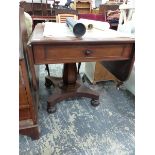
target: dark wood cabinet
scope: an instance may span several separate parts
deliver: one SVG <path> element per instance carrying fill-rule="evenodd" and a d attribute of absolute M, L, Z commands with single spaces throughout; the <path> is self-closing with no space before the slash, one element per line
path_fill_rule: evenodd
<path fill-rule="evenodd" d="M 104 4 L 101 4 L 99 7 L 99 13 L 102 14 L 107 14 L 105 13 L 109 10 L 114 10 L 112 11 L 119 9 L 119 5 L 123 3 L 121 3 L 107 4 L 108 3 Z"/>
<path fill-rule="evenodd" d="M 30 136 L 33 139 L 38 139 L 39 137 L 38 119 L 37 115 L 38 107 L 38 90 L 33 88 L 32 77 L 30 70 L 29 60 L 27 58 L 27 44 L 28 38 L 27 31 L 24 18 L 24 10 L 20 8 L 19 11 L 19 133 L 21 134 Z"/>
<path fill-rule="evenodd" d="M 50 16 L 52 15 L 50 3 L 49 5 L 46 0 L 45 4 L 44 2 L 43 4 L 42 1 L 41 1 L 37 3 L 34 3 L 33 0 L 31 2 L 21 1 L 20 4 L 21 7 L 25 9 L 23 10 L 28 13 L 32 16 Z"/>
<path fill-rule="evenodd" d="M 91 11 L 92 5 L 90 0 L 75 0 L 74 2 L 76 9 L 78 12 L 78 14 L 84 14 L 89 13 L 87 14 L 91 13 Z"/>
<path fill-rule="evenodd" d="M 37 120 L 37 99 L 37 93 L 34 92 L 30 84 L 29 78 L 27 70 L 26 63 L 24 58 L 20 58 L 22 59 L 19 59 L 19 130 L 20 134 L 28 135 L 29 136 L 33 139 L 38 139 L 39 137 L 39 132 Z"/>

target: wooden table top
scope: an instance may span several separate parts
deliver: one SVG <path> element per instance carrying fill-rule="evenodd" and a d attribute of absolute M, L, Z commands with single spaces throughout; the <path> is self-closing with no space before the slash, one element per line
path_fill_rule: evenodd
<path fill-rule="evenodd" d="M 110 43 L 114 42 L 123 43 L 134 43 L 135 41 L 135 39 L 130 37 L 112 37 L 114 36 L 108 37 L 110 36 L 106 37 L 109 33 L 116 35 L 118 32 L 114 30 L 110 29 L 106 32 L 107 31 L 100 31 L 100 36 L 95 36 L 95 33 L 93 36 L 93 32 L 91 35 L 87 35 L 81 38 L 77 38 L 74 36 L 63 36 L 65 37 L 59 36 L 53 36 L 47 37 L 43 36 L 44 30 L 44 24 L 40 23 L 35 26 L 35 27 L 31 37 L 30 38 L 28 44 L 41 44 L 39 43 L 46 44 L 55 44 L 59 43 L 63 44 L 73 44 L 71 43 L 78 44 L 83 44 L 87 43 L 96 44 L 101 44 L 109 42 Z M 85 32 L 88 33 L 90 32 Z M 62 24 L 61 22 L 60 24 Z M 62 27 L 63 29 L 63 26 Z"/>

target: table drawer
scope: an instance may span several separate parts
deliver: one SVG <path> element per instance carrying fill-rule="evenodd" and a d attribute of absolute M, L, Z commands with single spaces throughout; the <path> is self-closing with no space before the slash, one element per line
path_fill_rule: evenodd
<path fill-rule="evenodd" d="M 75 46 L 54 46 L 46 45 L 44 46 L 36 45 L 33 47 L 34 55 L 34 59 L 36 64 L 43 63 L 52 63 L 79 62 L 95 61 L 110 60 L 124 60 L 129 58 L 131 53 L 131 45 L 129 44 L 125 44 L 119 45 L 121 44 L 117 45 L 107 45 L 89 46 L 82 46 L 78 45 L 75 49 Z"/>

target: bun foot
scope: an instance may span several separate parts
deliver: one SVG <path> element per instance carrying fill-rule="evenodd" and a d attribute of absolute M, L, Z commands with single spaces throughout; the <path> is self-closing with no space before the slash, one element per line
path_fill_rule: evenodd
<path fill-rule="evenodd" d="M 95 107 L 99 105 L 99 103 L 100 105 L 99 100 L 96 100 L 92 99 L 91 101 L 91 105 Z"/>
<path fill-rule="evenodd" d="M 47 112 L 51 114 L 51 113 L 55 113 L 57 109 L 55 105 L 54 107 L 51 107 L 47 108 Z"/>

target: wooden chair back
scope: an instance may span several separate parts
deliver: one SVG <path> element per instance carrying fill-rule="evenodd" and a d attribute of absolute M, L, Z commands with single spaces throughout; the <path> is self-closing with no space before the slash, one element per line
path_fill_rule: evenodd
<path fill-rule="evenodd" d="M 73 14 L 58 14 L 56 17 L 56 22 L 61 23 L 65 23 L 66 22 L 66 18 L 68 17 L 72 17 L 75 21 L 76 20 L 78 19 L 77 15 Z"/>

